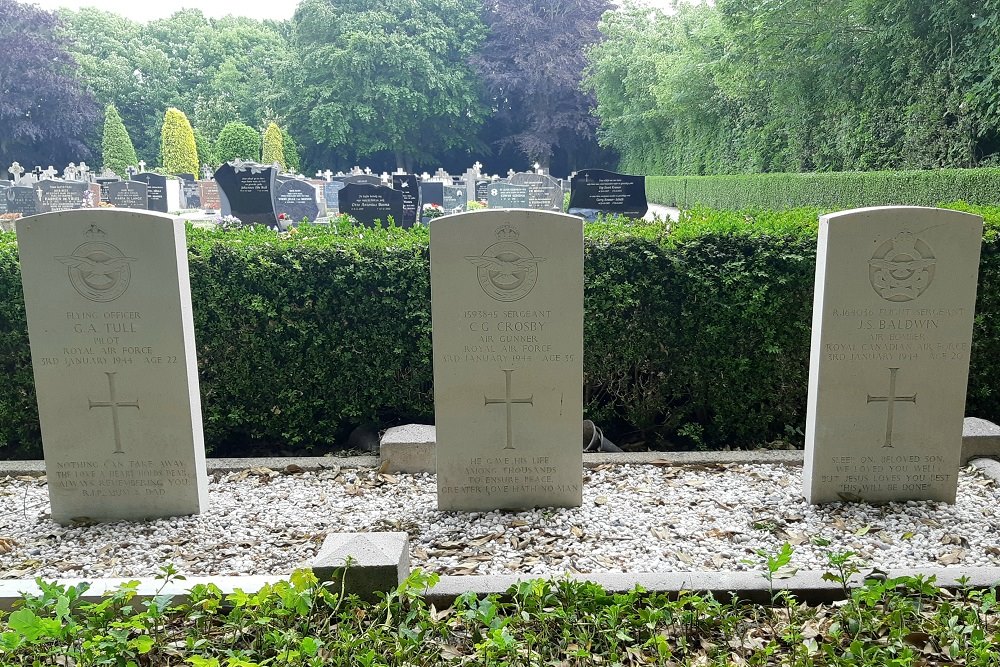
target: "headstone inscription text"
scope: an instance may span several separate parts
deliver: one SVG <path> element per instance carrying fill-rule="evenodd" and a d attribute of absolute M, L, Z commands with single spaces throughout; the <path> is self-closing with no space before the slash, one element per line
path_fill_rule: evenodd
<path fill-rule="evenodd" d="M 63 523 L 82 517 L 97 521 L 139 519 L 199 513 L 207 504 L 207 484 L 186 244 L 182 221 L 158 214 L 110 209 L 85 209 L 27 217 L 16 224 L 29 337 L 53 520 Z"/>
<path fill-rule="evenodd" d="M 481 510 L 551 506 L 578 506 L 582 499 L 582 456 L 579 442 L 582 422 L 583 282 L 582 220 L 565 214 L 528 210 L 483 210 L 440 217 L 430 221 L 433 345 L 438 501 L 441 510 Z"/>
<path fill-rule="evenodd" d="M 820 217 L 807 410 L 804 494 L 809 502 L 930 500 L 954 502 L 956 496 L 983 219 L 966 213 L 921 207 L 881 207 L 841 212 Z"/>

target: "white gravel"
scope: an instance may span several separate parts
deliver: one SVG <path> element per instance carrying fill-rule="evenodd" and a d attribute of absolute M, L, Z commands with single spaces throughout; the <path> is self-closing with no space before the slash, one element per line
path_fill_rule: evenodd
<path fill-rule="evenodd" d="M 960 473 L 958 503 L 912 502 L 879 506 L 840 503 L 817 507 L 806 504 L 800 493 L 801 467 L 731 464 L 710 466 L 606 466 L 586 472 L 582 508 L 465 514 L 437 511 L 433 475 L 381 475 L 369 468 L 286 474 L 264 469 L 214 476 L 210 484 L 210 510 L 199 516 L 148 521 L 62 527 L 49 520 L 45 479 L 0 479 L 0 578 L 153 576 L 167 561 L 187 575 L 282 575 L 309 563 L 328 532 L 404 530 L 410 534 L 412 565 L 443 574 L 512 574 L 553 575 L 565 572 L 649 572 L 764 569 L 758 549 L 774 554 L 784 541 L 794 545 L 793 567 L 825 570 L 828 552 L 854 551 L 867 567 L 892 568 L 948 565 L 1000 566 L 999 492 L 995 481 L 967 468 Z"/>

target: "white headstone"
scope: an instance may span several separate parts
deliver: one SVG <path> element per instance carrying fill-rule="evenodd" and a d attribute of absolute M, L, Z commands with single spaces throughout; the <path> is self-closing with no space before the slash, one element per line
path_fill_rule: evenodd
<path fill-rule="evenodd" d="M 433 347 L 438 503 L 441 510 L 485 510 L 547 506 L 578 507 L 582 501 L 583 281 L 583 231 L 581 218 L 558 213 L 521 210 L 485 210 L 440 217 L 430 222 Z"/>
<path fill-rule="evenodd" d="M 846 211 L 820 217 L 807 408 L 804 495 L 809 502 L 858 501 L 878 502 L 916 499 L 954 502 L 956 494 L 982 231 L 981 217 L 948 210 L 914 207 L 885 207 Z"/>
<path fill-rule="evenodd" d="M 164 215 L 115 210 L 85 209 L 27 217 L 16 222 L 27 320 L 53 521 L 64 523 L 83 516 L 96 522 L 196 514 L 207 506 L 207 481 L 184 222 Z"/>

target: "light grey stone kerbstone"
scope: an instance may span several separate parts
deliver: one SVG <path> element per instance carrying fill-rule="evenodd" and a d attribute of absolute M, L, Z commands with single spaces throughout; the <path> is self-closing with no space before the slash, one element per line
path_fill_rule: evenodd
<path fill-rule="evenodd" d="M 388 429 L 381 438 L 379 447 L 381 460 L 387 472 L 424 473 L 436 473 L 436 461 L 434 444 L 436 436 L 434 425 L 409 424 Z"/>
<path fill-rule="evenodd" d="M 435 419 L 437 434 L 438 509 L 466 511 L 578 506 L 582 503 L 583 281 L 583 223 L 579 217 L 539 210 L 483 210 L 437 218 L 430 223 L 432 313 Z"/>
<path fill-rule="evenodd" d="M 983 419 L 972 417 L 965 417 L 963 425 L 962 463 L 966 464 L 970 459 L 987 456 L 1000 457 L 1000 426 Z"/>
<path fill-rule="evenodd" d="M 333 582 L 334 591 L 343 586 L 345 593 L 353 593 L 365 598 L 373 598 L 376 591 L 393 591 L 410 573 L 408 537 L 406 532 L 375 532 L 371 533 L 334 533 L 327 536 L 312 565 L 313 572 L 322 581 Z"/>
<path fill-rule="evenodd" d="M 132 211 L 84 209 L 28 217 L 17 221 L 17 236 L 28 329 L 46 467 L 52 520 L 63 523 L 82 518 L 97 521 L 131 520 L 192 514 L 203 511 L 208 499 L 203 432 L 185 237 L 183 221 L 163 215 Z"/>
<path fill-rule="evenodd" d="M 929 500 L 955 502 L 962 447 L 962 434 L 982 231 L 982 217 L 949 210 L 915 207 L 881 207 L 840 212 L 821 217 L 817 254 L 802 490 L 808 502 Z"/>

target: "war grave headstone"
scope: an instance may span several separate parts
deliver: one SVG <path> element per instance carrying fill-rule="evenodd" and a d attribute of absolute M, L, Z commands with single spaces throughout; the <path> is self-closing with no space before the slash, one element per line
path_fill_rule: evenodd
<path fill-rule="evenodd" d="M 114 206 L 120 208 L 147 210 L 148 205 L 147 190 L 148 186 L 144 183 L 139 181 L 119 181 L 108 184 L 108 202 Z"/>
<path fill-rule="evenodd" d="M 43 179 L 34 185 L 38 200 L 36 206 L 36 213 L 44 213 L 84 208 L 89 190 L 88 184 L 82 181 L 68 181 Z"/>
<path fill-rule="evenodd" d="M 529 208 L 529 187 L 513 185 L 502 181 L 498 181 L 491 184 L 488 189 L 486 201 L 489 208 Z"/>
<path fill-rule="evenodd" d="M 582 455 L 580 445 L 583 386 L 583 223 L 579 218 L 559 213 L 527 210 L 481 210 L 436 218 L 430 224 L 433 358 L 438 498 L 439 510 L 485 510 L 551 506 L 580 506 L 582 499 Z"/>
<path fill-rule="evenodd" d="M 455 213 L 465 211 L 468 204 L 466 188 L 462 187 L 444 185 L 442 189 L 442 205 L 446 213 Z"/>
<path fill-rule="evenodd" d="M 238 218 L 245 224 L 263 224 L 271 228 L 279 228 L 273 205 L 272 193 L 275 189 L 275 171 L 273 167 L 237 160 L 219 166 L 215 174 L 215 180 L 219 188 L 221 211 L 222 215 L 232 215 Z"/>
<path fill-rule="evenodd" d="M 645 177 L 618 173 L 599 169 L 585 169 L 576 173 L 571 182 L 569 213 L 582 216 L 589 221 L 595 220 L 598 213 L 612 213 L 638 219 L 642 218 L 649 211 L 645 188 Z"/>
<path fill-rule="evenodd" d="M 204 179 L 197 182 L 199 196 L 201 203 L 201 209 L 210 211 L 219 211 L 221 207 L 218 185 L 212 179 Z"/>
<path fill-rule="evenodd" d="M 388 226 L 390 216 L 397 226 L 404 227 L 405 217 L 403 211 L 403 194 L 399 191 L 386 186 L 354 183 L 348 183 L 339 193 L 339 200 L 340 212 L 352 216 L 362 225 L 371 227 L 380 225 Z"/>
<path fill-rule="evenodd" d="M 545 174 L 522 172 L 513 175 L 508 178 L 508 184 L 528 187 L 528 207 L 543 210 L 561 211 L 564 197 L 557 180 Z"/>
<path fill-rule="evenodd" d="M 35 190 L 33 186 L 25 184 L 26 185 L 13 185 L 6 189 L 5 193 L 7 204 L 7 212 L 20 214 L 23 216 L 33 215 L 37 213 L 37 206 L 38 198 Z"/>
<path fill-rule="evenodd" d="M 16 225 L 29 338 L 53 521 L 66 524 L 76 519 L 111 521 L 193 514 L 206 509 L 207 478 L 184 227 L 182 220 L 144 212 L 86 209 L 23 218 Z"/>
<path fill-rule="evenodd" d="M 392 174 L 392 188 L 401 192 L 403 196 L 403 209 L 404 227 L 412 227 L 416 222 L 420 204 L 419 197 L 419 183 L 415 174 Z"/>
<path fill-rule="evenodd" d="M 337 215 L 340 213 L 339 204 L 339 192 L 346 184 L 343 177 L 334 177 L 324 185 L 324 199 L 326 200 L 328 215 Z"/>
<path fill-rule="evenodd" d="M 298 223 L 305 219 L 313 223 L 319 214 L 316 191 L 313 185 L 303 180 L 293 179 L 281 179 L 276 188 L 274 200 L 274 209 L 277 214 L 285 214 L 291 222 Z"/>
<path fill-rule="evenodd" d="M 147 185 L 147 210 L 165 213 L 169 210 L 167 194 L 167 179 L 164 175 L 146 172 L 136 174 L 131 180 L 142 182 Z"/>
<path fill-rule="evenodd" d="M 979 216 L 947 210 L 915 207 L 879 207 L 834 213 L 820 217 L 810 360 L 803 487 L 809 503 L 845 501 L 881 502 L 911 500 L 955 501 L 962 444 L 963 422 L 983 222 Z"/>

